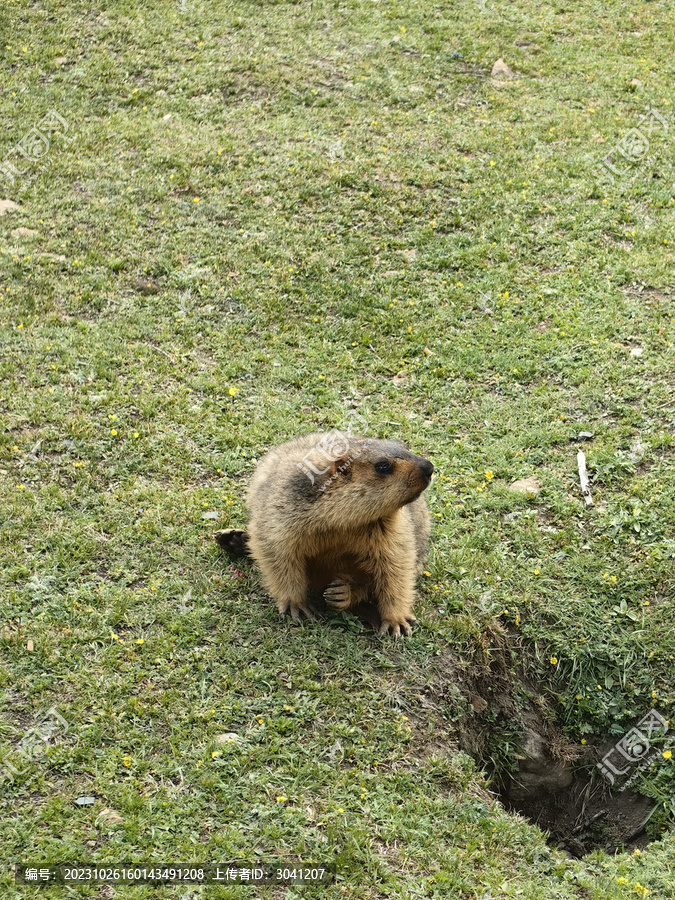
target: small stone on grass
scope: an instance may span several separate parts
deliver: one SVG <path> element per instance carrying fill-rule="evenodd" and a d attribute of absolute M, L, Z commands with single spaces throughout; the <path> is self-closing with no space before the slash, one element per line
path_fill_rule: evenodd
<path fill-rule="evenodd" d="M 531 476 L 515 481 L 508 486 L 510 491 L 521 492 L 535 496 L 538 494 L 542 486 L 542 482 L 535 476 Z"/>

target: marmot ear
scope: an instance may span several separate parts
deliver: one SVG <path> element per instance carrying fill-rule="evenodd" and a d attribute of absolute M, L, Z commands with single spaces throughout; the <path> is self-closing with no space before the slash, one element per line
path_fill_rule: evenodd
<path fill-rule="evenodd" d="M 339 432 L 330 432 L 322 437 L 297 464 L 299 474 L 306 476 L 306 483 L 297 482 L 297 489 L 302 493 L 312 494 L 317 491 L 321 493 L 340 478 L 352 479 L 352 465 L 356 456 L 360 455 L 360 451 L 351 446 L 348 437 Z"/>
<path fill-rule="evenodd" d="M 351 463 L 347 457 L 330 460 L 322 459 L 320 467 L 306 455 L 303 462 L 297 464 L 297 471 L 292 478 L 293 488 L 297 496 L 307 499 L 314 499 L 323 494 L 323 492 L 340 478 L 347 476 L 351 480 Z"/>
<path fill-rule="evenodd" d="M 316 481 L 316 486 L 321 494 L 323 493 L 334 485 L 347 481 L 351 481 L 353 474 L 353 460 L 347 455 L 332 461 L 327 470 Z"/>
<path fill-rule="evenodd" d="M 334 481 L 339 478 L 351 480 L 354 458 L 348 454 L 347 454 L 334 461 L 331 466 L 330 478 Z"/>

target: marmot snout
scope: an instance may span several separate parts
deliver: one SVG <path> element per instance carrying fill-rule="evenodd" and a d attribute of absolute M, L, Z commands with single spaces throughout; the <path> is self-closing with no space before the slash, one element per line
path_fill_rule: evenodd
<path fill-rule="evenodd" d="M 314 617 L 308 598 L 310 589 L 323 591 L 326 602 L 336 610 L 354 609 L 364 601 L 374 603 L 380 616 L 379 633 L 410 634 L 414 619 L 415 582 L 422 569 L 430 531 L 430 515 L 422 494 L 430 482 L 434 465 L 395 442 L 335 433 L 311 434 L 276 447 L 262 458 L 254 473 L 247 495 L 249 520 L 246 531 L 230 529 L 216 533 L 217 542 L 232 553 L 251 556 L 259 566 L 265 586 L 273 596 L 282 615 Z"/>

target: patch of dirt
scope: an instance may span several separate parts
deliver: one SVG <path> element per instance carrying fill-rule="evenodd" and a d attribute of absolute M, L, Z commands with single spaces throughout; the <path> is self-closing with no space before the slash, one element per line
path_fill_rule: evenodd
<path fill-rule="evenodd" d="M 630 850 L 646 846 L 650 842 L 645 833 L 646 824 L 654 805 L 651 799 L 630 790 L 613 794 L 609 792 L 603 782 L 579 775 L 566 789 L 533 793 L 518 800 L 510 799 L 508 788 L 501 796 L 505 809 L 522 814 L 531 822 L 549 833 L 548 842 L 578 859 L 594 850 L 599 849 L 611 854 L 625 849 Z"/>
<path fill-rule="evenodd" d="M 431 680 L 414 685 L 418 705 L 423 709 L 433 711 L 446 719 L 450 713 L 453 720 L 449 727 L 453 734 L 452 751 L 457 746 L 482 764 L 490 758 L 490 754 L 496 743 L 494 734 L 516 720 L 517 712 L 511 668 L 514 663 L 512 648 L 508 644 L 506 633 L 497 626 L 484 630 L 476 639 L 475 657 L 472 666 L 460 661 L 449 648 L 438 657 Z M 432 733 L 420 748 L 421 755 L 446 756 L 449 749 L 441 750 L 448 740 Z M 455 714 L 458 706 L 463 707 L 461 715 Z"/>
<path fill-rule="evenodd" d="M 221 94 L 223 101 L 227 105 L 244 101 L 255 101 L 266 100 L 274 95 L 270 85 L 253 75 L 232 74 L 221 88 Z"/>
<path fill-rule="evenodd" d="M 660 304 L 672 300 L 675 293 L 675 288 L 669 287 L 659 289 L 641 282 L 635 282 L 624 286 L 624 291 L 627 297 L 634 298 L 638 298 L 643 301 L 645 305 Z"/>
<path fill-rule="evenodd" d="M 440 656 L 432 679 L 419 687 L 418 706 L 440 713 L 448 722 L 448 710 L 464 703 L 463 715 L 454 714 L 448 728 L 452 734 L 451 740 L 420 727 L 419 756 L 445 757 L 461 748 L 493 775 L 492 789 L 508 811 L 520 814 L 549 834 L 548 842 L 577 859 L 598 848 L 608 853 L 643 847 L 649 842 L 645 829 L 655 802 L 632 790 L 612 791 L 594 767 L 600 755 L 599 748 L 571 743 L 558 726 L 549 700 L 518 666 L 522 656 L 518 635 L 506 632 L 496 624 L 485 629 L 478 638 L 473 665 L 461 662 L 449 649 Z"/>

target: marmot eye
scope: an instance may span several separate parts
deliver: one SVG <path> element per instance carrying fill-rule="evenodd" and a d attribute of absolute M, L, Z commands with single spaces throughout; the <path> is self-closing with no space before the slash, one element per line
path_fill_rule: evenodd
<path fill-rule="evenodd" d="M 390 474 L 393 470 L 393 465 L 390 461 L 386 460 L 381 460 L 374 464 L 375 471 L 379 474 Z"/>

